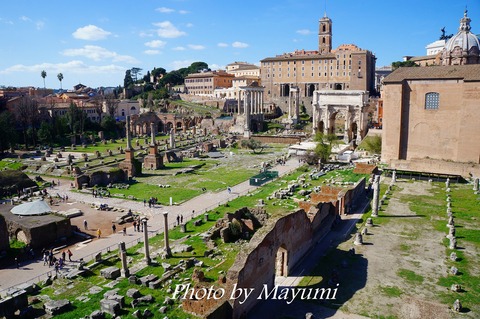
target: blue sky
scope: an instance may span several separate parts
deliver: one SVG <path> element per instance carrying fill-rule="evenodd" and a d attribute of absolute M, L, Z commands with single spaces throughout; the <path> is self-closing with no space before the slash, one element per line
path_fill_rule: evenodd
<path fill-rule="evenodd" d="M 298 49 L 317 50 L 318 20 L 326 13 L 333 21 L 333 48 L 346 42 L 374 52 L 377 57 L 377 67 L 402 59 L 403 55 L 425 55 L 425 46 L 439 38 L 441 28 L 445 27 L 448 34 L 456 33 L 466 5 L 474 34 L 480 34 L 480 0 L 451 1 L 447 0 L 329 0 L 325 6 L 325 0 L 246 0 L 242 1 L 228 0 L 123 0 L 109 1 L 105 0 L 73 2 L 53 0 L 43 1 L 17 0 L 2 2 L 0 13 L 0 85 L 43 87 L 42 70 L 47 72 L 46 87 L 59 89 L 58 72 L 64 75 L 63 88 L 71 88 L 79 82 L 92 87 L 123 85 L 125 70 L 138 66 L 145 73 L 155 67 L 163 67 L 168 71 L 187 66 L 196 61 L 204 61 L 213 69 L 223 68 L 236 60 L 258 64 L 262 59 Z"/>

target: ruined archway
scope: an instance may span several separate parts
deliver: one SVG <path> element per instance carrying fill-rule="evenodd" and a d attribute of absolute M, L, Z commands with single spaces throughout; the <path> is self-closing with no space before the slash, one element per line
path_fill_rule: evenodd
<path fill-rule="evenodd" d="M 16 238 L 17 240 L 26 244 L 30 244 L 29 243 L 26 233 L 23 230 L 19 229 L 16 233 Z"/>
<path fill-rule="evenodd" d="M 350 126 L 349 135 L 349 139 L 350 141 L 355 140 L 357 140 L 357 136 L 358 126 L 356 122 L 353 122 Z"/>
<path fill-rule="evenodd" d="M 275 274 L 276 276 L 287 277 L 288 275 L 288 252 L 284 243 L 278 249 L 277 251 L 275 265 Z"/>

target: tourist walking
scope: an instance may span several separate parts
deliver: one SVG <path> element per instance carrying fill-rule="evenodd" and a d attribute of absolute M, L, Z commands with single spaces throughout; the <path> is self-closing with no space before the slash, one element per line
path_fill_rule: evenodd
<path fill-rule="evenodd" d="M 116 232 L 116 225 L 114 224 L 112 224 L 112 233 L 115 234 Z"/>
<path fill-rule="evenodd" d="M 99 228 L 97 231 L 97 238 L 100 238 L 101 236 L 101 231 Z"/>
<path fill-rule="evenodd" d="M 71 258 L 73 254 L 69 248 L 67 251 L 68 256 L 70 263 L 72 261 Z"/>
<path fill-rule="evenodd" d="M 84 227 L 85 228 L 83 229 L 88 230 L 88 225 L 87 220 L 85 220 L 83 221 Z"/>

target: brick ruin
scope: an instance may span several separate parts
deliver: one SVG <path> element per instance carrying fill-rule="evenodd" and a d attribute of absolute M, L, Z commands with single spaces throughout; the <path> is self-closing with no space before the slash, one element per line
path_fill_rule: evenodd
<path fill-rule="evenodd" d="M 224 299 L 216 300 L 210 299 L 194 300 L 188 299 L 183 302 L 183 309 L 188 312 L 197 314 L 205 318 L 240 318 L 257 304 L 257 298 L 265 283 L 269 288 L 273 287 L 275 276 L 287 276 L 289 272 L 311 248 L 318 241 L 327 233 L 338 216 L 335 206 L 331 203 L 323 203 L 318 205 L 315 211 L 311 209 L 307 214 L 302 208 L 267 224 L 256 232 L 248 244 L 238 255 L 233 265 L 229 270 L 226 277 L 221 277 L 217 285 L 224 288 L 227 292 Z M 239 288 L 255 288 L 254 293 L 241 305 L 238 300 L 228 299 L 235 284 Z"/>
<path fill-rule="evenodd" d="M 365 177 L 352 187 L 347 188 L 328 186 L 322 186 L 322 191 L 318 193 L 312 193 L 310 201 L 299 202 L 299 209 L 275 220 L 270 220 L 254 234 L 249 243 L 239 252 L 233 265 L 225 276 L 220 276 L 217 283 L 195 283 L 196 287 L 209 287 L 213 284 L 218 288 L 223 288 L 226 292 L 224 298 L 203 300 L 187 299 L 183 301 L 183 310 L 209 319 L 242 318 L 259 302 L 257 298 L 266 284 L 269 290 L 274 287 L 275 276 L 288 276 L 290 272 L 312 247 L 322 239 L 330 230 L 336 220 L 349 209 L 358 208 L 367 198 L 365 187 L 366 183 Z M 242 305 L 238 299 L 230 300 L 233 287 L 254 289 L 252 294 Z M 229 217 L 234 218 L 240 211 Z"/>

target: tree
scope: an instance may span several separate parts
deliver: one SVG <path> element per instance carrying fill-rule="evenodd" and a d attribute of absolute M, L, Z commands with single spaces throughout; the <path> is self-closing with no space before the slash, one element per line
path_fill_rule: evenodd
<path fill-rule="evenodd" d="M 103 103 L 104 101 L 103 96 L 99 95 L 95 95 L 92 100 L 92 103 L 94 107 L 95 111 L 99 117 L 99 122 L 103 121 L 102 120 L 103 107 Z"/>
<path fill-rule="evenodd" d="M 133 87 L 134 83 L 131 72 L 131 70 L 126 70 L 124 81 L 124 87 L 125 89 L 129 89 Z"/>
<path fill-rule="evenodd" d="M 118 107 L 120 101 L 116 98 L 114 94 L 107 94 L 105 97 L 105 102 L 107 110 L 107 113 L 112 117 L 114 117 Z"/>
<path fill-rule="evenodd" d="M 137 67 L 133 67 L 130 71 L 131 76 L 133 81 L 136 82 L 137 82 L 139 77 L 141 74 L 142 69 Z"/>
<path fill-rule="evenodd" d="M 10 147 L 16 142 L 17 138 L 17 134 L 14 125 L 11 124 L 15 122 L 14 116 L 9 112 L 5 111 L 0 113 L 0 153 L 2 153 Z"/>
<path fill-rule="evenodd" d="M 241 146 L 244 148 L 250 149 L 256 154 L 260 154 L 263 150 L 266 147 L 260 141 L 253 139 L 245 139 L 241 141 Z"/>
<path fill-rule="evenodd" d="M 46 144 L 52 144 L 53 141 L 52 126 L 46 122 L 42 122 L 38 131 L 37 132 L 38 139 L 41 143 Z"/>
<path fill-rule="evenodd" d="M 400 67 L 418 67 L 419 65 L 415 63 L 415 62 L 411 60 L 406 60 L 408 61 L 397 61 L 392 63 L 392 69 L 394 70 Z"/>
<path fill-rule="evenodd" d="M 318 132 L 315 136 L 314 141 L 317 142 L 314 152 L 318 157 L 322 163 L 324 163 L 328 162 L 328 160 L 332 152 L 334 145 L 336 145 L 338 140 L 336 135 L 334 134 L 324 134 L 320 132 Z"/>
<path fill-rule="evenodd" d="M 58 73 L 57 77 L 60 82 L 61 88 L 63 90 L 62 86 L 62 82 L 64 77 L 62 73 Z"/>
<path fill-rule="evenodd" d="M 43 78 L 44 86 L 44 90 L 46 90 L 45 79 L 47 75 L 46 71 L 44 70 L 42 70 L 41 73 L 41 77 Z"/>
<path fill-rule="evenodd" d="M 380 135 L 376 135 L 372 136 L 369 136 L 365 138 L 361 145 L 361 147 L 373 154 L 381 154 L 382 144 L 382 139 Z"/>
<path fill-rule="evenodd" d="M 38 107 L 38 103 L 29 96 L 25 96 L 21 98 L 20 102 L 15 109 L 15 115 L 17 122 L 21 129 L 24 137 L 24 141 L 26 149 L 28 149 L 28 136 L 27 132 L 29 128 L 33 130 L 33 134 L 29 136 L 32 137 L 34 146 L 36 145 L 36 125 L 38 124 L 39 114 Z"/>

